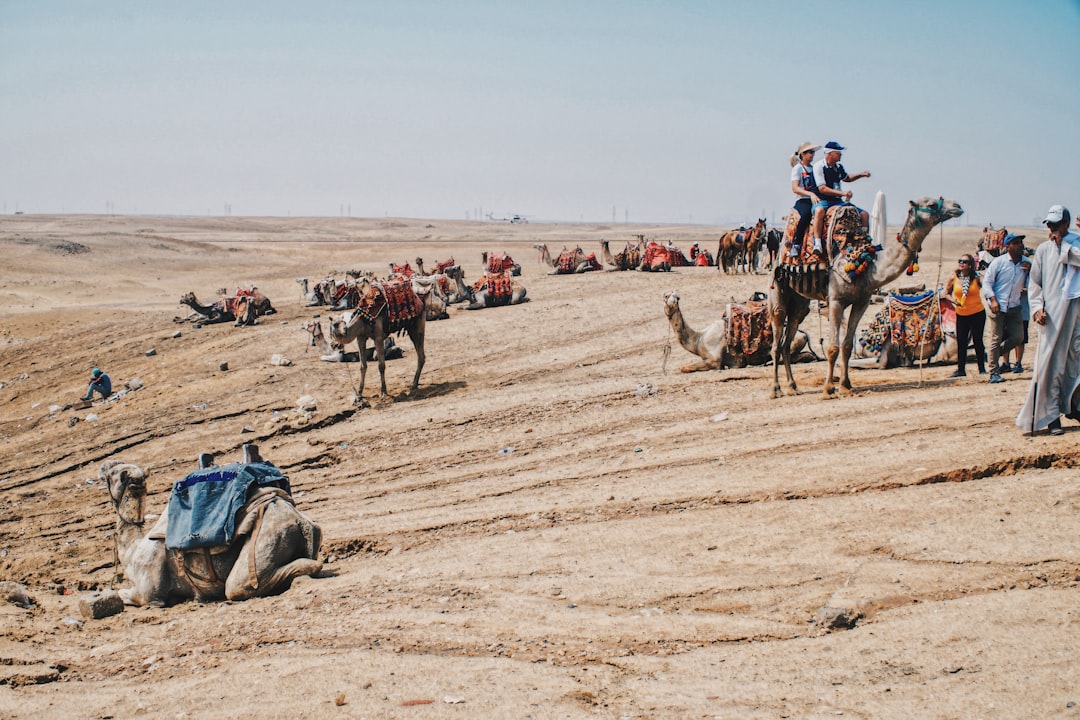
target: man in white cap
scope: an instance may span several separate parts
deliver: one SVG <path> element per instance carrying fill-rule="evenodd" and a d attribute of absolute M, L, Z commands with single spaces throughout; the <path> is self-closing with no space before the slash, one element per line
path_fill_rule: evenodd
<path fill-rule="evenodd" d="M 842 151 L 847 149 L 835 141 L 828 141 L 824 147 L 824 158 L 813 165 L 813 169 L 816 194 L 822 199 L 813 206 L 813 234 L 814 250 L 820 254 L 824 252 L 821 238 L 824 232 L 825 216 L 828 208 L 837 205 L 850 203 L 852 192 L 842 188 L 842 182 L 851 182 L 872 176 L 868 170 L 849 175 L 840 162 Z M 869 214 L 859 207 L 862 228 L 869 229 Z"/>
<path fill-rule="evenodd" d="M 1035 368 L 1026 400 L 1015 421 L 1017 427 L 1034 432 L 1046 427 L 1052 435 L 1062 435 L 1061 415 L 1080 420 L 1080 405 L 1076 393 L 1080 380 L 1080 236 L 1069 232 L 1071 217 L 1068 209 L 1061 205 L 1053 205 L 1042 222 L 1048 226 L 1050 241 L 1042 243 L 1035 251 L 1029 280 L 1031 318 L 1039 327 L 1039 342 Z"/>

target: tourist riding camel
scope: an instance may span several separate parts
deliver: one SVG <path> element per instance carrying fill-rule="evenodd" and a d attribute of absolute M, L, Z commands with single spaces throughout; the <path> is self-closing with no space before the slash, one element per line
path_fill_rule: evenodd
<path fill-rule="evenodd" d="M 840 387 L 846 391 L 852 390 L 848 367 L 859 322 L 875 291 L 898 277 L 915 260 L 924 240 L 932 228 L 949 219 L 961 216 L 964 210 L 953 200 L 927 198 L 911 201 L 904 225 L 894 241 L 888 241 L 880 251 L 861 230 L 860 218 L 851 208 L 843 206 L 829 210 L 835 214 L 844 213 L 844 219 L 835 218 L 830 223 L 830 232 L 844 230 L 844 242 L 830 264 L 793 265 L 782 263 L 773 271 L 773 281 L 770 287 L 769 304 L 774 331 L 773 350 L 774 376 L 773 397 L 780 397 L 779 364 L 783 361 L 791 394 L 799 392 L 791 369 L 790 341 L 809 312 L 811 300 L 827 301 L 829 309 L 829 340 L 826 350 L 828 365 L 822 394 L 828 398 L 836 392 L 834 372 L 838 357 L 841 365 Z M 841 327 L 846 328 L 845 337 L 840 339 Z M 830 243 L 836 242 L 836 237 L 826 237 Z"/>

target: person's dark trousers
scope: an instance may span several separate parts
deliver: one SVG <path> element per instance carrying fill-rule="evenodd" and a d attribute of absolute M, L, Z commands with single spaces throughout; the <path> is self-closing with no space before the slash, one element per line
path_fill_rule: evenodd
<path fill-rule="evenodd" d="M 986 315 L 985 310 L 969 316 L 956 315 L 956 333 L 958 354 L 957 365 L 958 372 L 966 373 L 967 350 L 969 343 L 973 342 L 975 348 L 978 367 L 980 374 L 985 371 L 986 352 L 984 342 Z"/>
<path fill-rule="evenodd" d="M 793 244 L 801 246 L 812 218 L 812 202 L 810 198 L 801 198 L 794 204 L 794 209 L 799 213 L 800 217 L 794 232 Z"/>

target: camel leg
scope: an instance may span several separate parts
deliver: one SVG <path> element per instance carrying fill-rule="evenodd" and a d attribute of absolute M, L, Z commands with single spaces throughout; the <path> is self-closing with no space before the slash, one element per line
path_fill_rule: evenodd
<path fill-rule="evenodd" d="M 827 373 L 823 389 L 824 398 L 831 398 L 836 392 L 834 375 L 836 364 L 840 351 L 840 328 L 843 321 L 844 306 L 838 301 L 829 301 L 829 335 L 826 349 Z"/>
<path fill-rule="evenodd" d="M 841 387 L 850 392 L 852 388 L 849 375 L 849 363 L 853 348 L 858 325 L 869 304 L 869 296 L 865 301 L 861 301 L 852 305 L 848 315 L 842 349 L 841 366 Z"/>
<path fill-rule="evenodd" d="M 411 341 L 412 341 L 417 358 L 417 365 L 410 391 L 411 393 L 417 391 L 421 372 L 426 360 L 426 356 L 424 346 L 424 341 L 426 326 L 422 318 L 419 318 L 417 322 L 409 325 L 408 332 Z"/>
<path fill-rule="evenodd" d="M 361 335 L 357 340 L 359 350 L 360 374 L 360 378 L 359 385 L 356 391 L 357 397 L 357 404 L 363 406 L 363 392 L 365 384 L 368 362 L 366 352 L 366 344 L 367 338 Z"/>
<path fill-rule="evenodd" d="M 772 359 L 774 374 L 774 382 L 772 398 L 777 398 L 782 397 L 782 392 L 779 379 L 779 367 L 782 357 L 781 349 L 783 344 L 783 336 L 786 330 L 786 314 L 783 308 L 777 307 L 770 312 L 773 331 L 773 336 Z M 786 368 L 789 373 L 791 368 Z"/>
<path fill-rule="evenodd" d="M 380 377 L 380 397 L 385 397 L 388 395 L 385 377 L 385 348 L 386 332 L 376 332 L 374 337 L 375 351 Z"/>

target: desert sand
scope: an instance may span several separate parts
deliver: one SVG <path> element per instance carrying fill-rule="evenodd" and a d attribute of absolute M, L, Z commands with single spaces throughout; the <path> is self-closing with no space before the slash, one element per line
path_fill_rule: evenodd
<path fill-rule="evenodd" d="M 973 718 L 1080 717 L 1080 493 L 1076 480 L 1080 433 L 1072 422 L 1063 437 L 1027 436 L 1012 425 L 1032 377 L 1029 371 L 994 387 L 977 375 L 947 381 L 952 366 L 854 371 L 855 393 L 822 400 L 823 362 L 795 366 L 801 394 L 771 400 L 772 367 L 682 374 L 677 368 L 693 359 L 671 336 L 661 296 L 676 289 L 689 325 L 701 328 L 770 282 L 766 274 L 726 276 L 711 268 L 548 276 L 532 244 L 622 247 L 634 234 L 712 249 L 724 228 L 489 223 L 414 219 L 54 216 L 0 217 L 0 579 L 25 586 L 35 604 L 0 603 L 0 718 Z M 136 608 L 96 621 L 80 617 L 79 597 L 111 586 L 114 513 L 96 471 L 114 457 L 148 470 L 149 512 L 161 511 L 172 483 L 194 469 L 199 452 L 231 461 L 251 442 L 290 477 L 298 508 L 323 528 L 325 569 L 279 595 L 246 601 Z M 405 358 L 387 363 L 390 401 L 378 401 L 377 369 L 368 371 L 365 409 L 349 403 L 359 366 L 322 362 L 306 343 L 301 324 L 327 310 L 304 306 L 296 280 L 361 269 L 384 273 L 390 262 L 455 258 L 474 280 L 484 251 L 509 252 L 521 265 L 531 303 L 471 312 L 454 305 L 450 318 L 427 325 L 427 360 L 417 393 L 408 393 L 416 356 L 404 338 Z M 218 289 L 257 284 L 279 311 L 252 327 L 194 326 L 178 298 L 189 290 L 208 303 Z M 928 237 L 915 282 L 942 283 L 958 252 L 973 249 L 980 229 L 951 223 Z M 137 378 L 143 387 L 88 410 L 63 409 L 81 395 L 94 366 L 107 370 L 117 388 Z M 296 399 L 313 395 L 319 408 L 309 423 L 296 419 Z M 816 345 L 828 322 L 813 312 L 803 325 Z M 838 612 L 856 620 L 850 628 L 828 626 Z M 1024 363 L 1032 366 L 1037 338 L 1032 336 Z M 292 359 L 290 367 L 270 364 L 275 353 Z"/>

